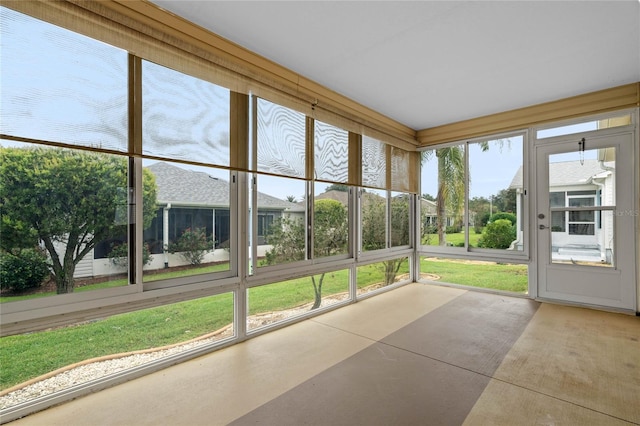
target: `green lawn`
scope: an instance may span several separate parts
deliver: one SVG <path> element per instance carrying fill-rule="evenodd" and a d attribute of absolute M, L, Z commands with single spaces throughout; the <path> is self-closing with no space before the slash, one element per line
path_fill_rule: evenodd
<path fill-rule="evenodd" d="M 464 233 L 452 233 L 450 234 L 446 234 L 446 238 L 447 244 L 454 246 L 459 246 L 463 247 L 465 239 Z M 437 234 L 428 234 L 423 240 L 423 244 L 436 246 L 439 245 L 438 236 Z M 474 247 L 478 247 L 478 241 L 483 234 L 477 234 L 474 232 L 469 233 L 469 244 Z"/>
<path fill-rule="evenodd" d="M 0 389 L 4 389 L 67 365 L 100 356 L 150 348 L 181 342 L 209 333 L 233 322 L 233 294 L 227 293 L 214 296 L 112 316 L 104 319 L 57 329 L 4 337 L 0 339 Z M 526 291 L 526 265 L 500 265 L 470 264 L 448 261 L 422 260 L 421 267 L 422 272 L 440 275 L 440 281 L 512 291 Z M 313 301 L 313 288 L 309 277 L 249 289 L 249 309 L 251 314 L 262 312 L 282 310 Z M 362 288 L 385 281 L 382 263 L 358 267 L 357 287 Z M 322 292 L 323 296 L 348 290 L 348 270 L 326 273 Z M 409 272 L 406 262 L 398 273 Z"/>
<path fill-rule="evenodd" d="M 196 267 L 175 271 L 156 273 L 144 273 L 143 282 L 150 282 L 159 280 L 168 279 L 207 273 L 229 270 L 229 263 L 221 263 L 219 264 Z M 79 286 L 74 289 L 75 292 L 82 292 L 100 289 L 124 286 L 128 285 L 128 279 L 125 278 L 121 279 L 116 279 L 95 284 L 83 286 Z M 10 302 L 52 296 L 57 294 L 54 292 L 43 292 L 39 293 L 13 296 L 4 296 L 0 297 L 0 303 Z"/>
<path fill-rule="evenodd" d="M 491 262 L 478 262 L 450 259 L 429 258 L 421 260 L 421 273 L 426 273 L 436 275 L 440 278 L 438 281 L 443 282 L 478 287 L 512 292 L 525 293 L 528 289 L 528 276 L 527 265 L 511 264 L 502 264 Z"/>
<path fill-rule="evenodd" d="M 0 341 L 0 389 L 4 389 L 67 365 L 92 358 L 111 354 L 151 348 L 185 341 L 216 330 L 233 322 L 233 297 L 230 293 L 117 315 L 101 320 L 57 329 L 4 337 Z M 282 310 L 313 301 L 313 288 L 309 277 L 250 289 L 250 313 Z M 323 296 L 348 290 L 348 270 L 326 273 L 322 292 Z M 383 270 L 377 265 L 368 265 L 358 269 L 366 279 L 358 280 L 358 288 L 383 281 Z M 168 277 L 157 275 L 158 279 Z M 89 291 L 94 286 L 86 286 Z"/>

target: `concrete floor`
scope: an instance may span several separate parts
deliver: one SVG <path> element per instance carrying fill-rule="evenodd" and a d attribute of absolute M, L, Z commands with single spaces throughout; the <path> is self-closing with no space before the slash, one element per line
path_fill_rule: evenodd
<path fill-rule="evenodd" d="M 420 284 L 412 284 L 249 340 L 245 342 L 12 422 L 12 426 L 39 425 L 313 425 L 617 425 L 640 424 L 640 318 L 579 308 L 542 304 L 526 299 Z"/>

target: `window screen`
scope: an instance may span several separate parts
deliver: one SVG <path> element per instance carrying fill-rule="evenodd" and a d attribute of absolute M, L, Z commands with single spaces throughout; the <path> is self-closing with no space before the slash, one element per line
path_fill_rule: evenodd
<path fill-rule="evenodd" d="M 230 94 L 229 90 L 213 84 L 147 61 L 143 61 L 142 79 L 143 103 L 143 150 L 144 154 L 171 159 L 179 159 L 215 165 L 228 166 L 230 159 L 229 136 L 230 110 Z"/>
<path fill-rule="evenodd" d="M 348 182 L 348 132 L 334 126 L 316 120 L 314 128 L 315 171 L 315 179 L 332 182 L 344 183 Z"/>
<path fill-rule="evenodd" d="M 14 136 L 126 152 L 128 145 L 128 89 L 127 52 L 103 43 L 2 7 L 0 11 L 2 15 L 0 61 L 0 77 L 2 82 L 0 119 L 3 133 Z"/>
<path fill-rule="evenodd" d="M 257 99 L 257 171 L 291 177 L 306 178 L 305 167 L 305 115 L 290 109 L 262 99 Z"/>
<path fill-rule="evenodd" d="M 386 145 L 382 142 L 366 136 L 362 136 L 362 182 L 363 186 L 368 186 L 378 188 L 386 188 L 386 163 Z"/>

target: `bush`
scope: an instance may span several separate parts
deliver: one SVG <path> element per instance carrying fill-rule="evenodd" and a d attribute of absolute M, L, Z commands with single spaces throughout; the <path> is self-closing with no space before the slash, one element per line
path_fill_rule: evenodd
<path fill-rule="evenodd" d="M 39 287 L 49 275 L 49 270 L 47 264 L 47 259 L 40 249 L 23 249 L 15 255 L 4 251 L 0 252 L 0 290 L 12 290 L 18 292 L 34 288 Z"/>
<path fill-rule="evenodd" d="M 445 233 L 450 234 L 460 233 L 462 232 L 462 228 L 459 226 L 447 226 L 445 229 Z"/>
<path fill-rule="evenodd" d="M 169 244 L 168 251 L 171 253 L 180 253 L 181 256 L 192 265 L 199 265 L 202 261 L 206 253 L 212 250 L 213 246 L 213 240 L 207 239 L 205 229 L 201 228 L 192 230 L 188 227 L 176 242 Z"/>
<path fill-rule="evenodd" d="M 126 241 L 122 243 L 113 243 L 111 246 L 111 250 L 108 255 L 112 263 L 117 266 L 124 267 L 128 266 L 128 245 Z M 148 265 L 154 259 L 150 254 L 148 243 L 143 245 L 143 264 Z"/>
<path fill-rule="evenodd" d="M 508 248 L 516 238 L 516 227 L 507 219 L 498 219 L 487 224 L 478 243 L 479 247 L 487 248 L 504 249 Z"/>
<path fill-rule="evenodd" d="M 517 220 L 516 215 L 511 213 L 503 212 L 499 212 L 497 213 L 492 215 L 491 218 L 491 222 L 494 222 L 498 220 L 502 220 L 505 219 L 510 221 L 512 225 L 515 225 Z"/>

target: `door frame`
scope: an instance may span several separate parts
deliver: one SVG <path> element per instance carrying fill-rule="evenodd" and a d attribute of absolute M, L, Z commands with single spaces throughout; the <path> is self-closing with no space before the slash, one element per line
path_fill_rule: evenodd
<path fill-rule="evenodd" d="M 558 302 L 564 304 L 585 306 L 615 311 L 632 312 L 638 312 L 640 294 L 638 288 L 638 277 L 640 277 L 640 266 L 637 261 L 633 271 L 634 283 L 632 301 L 626 307 L 613 307 L 603 306 L 572 300 L 554 299 L 541 298 L 539 284 L 540 286 L 539 268 L 540 262 L 539 239 L 538 200 L 539 189 L 538 173 L 546 173 L 548 164 L 539 164 L 538 152 L 542 147 L 566 146 L 570 143 L 575 144 L 583 137 L 587 140 L 626 135 L 631 137 L 632 144 L 631 149 L 633 162 L 631 166 L 632 174 L 631 184 L 634 197 L 631 203 L 632 207 L 630 214 L 634 215 L 633 226 L 634 236 L 632 245 L 633 257 L 637 259 L 640 236 L 640 218 L 638 212 L 640 180 L 639 175 L 638 149 L 637 110 L 632 113 L 632 123 L 628 126 L 591 131 L 538 139 L 536 129 L 531 132 L 531 142 L 529 150 L 529 157 L 531 162 L 530 175 L 530 184 L 531 194 L 529 208 L 529 231 L 531 247 L 531 265 L 529 273 L 529 291 L 530 297 L 539 300 Z M 601 118 L 583 117 L 570 123 L 560 123 L 556 126 L 599 120 Z"/>

